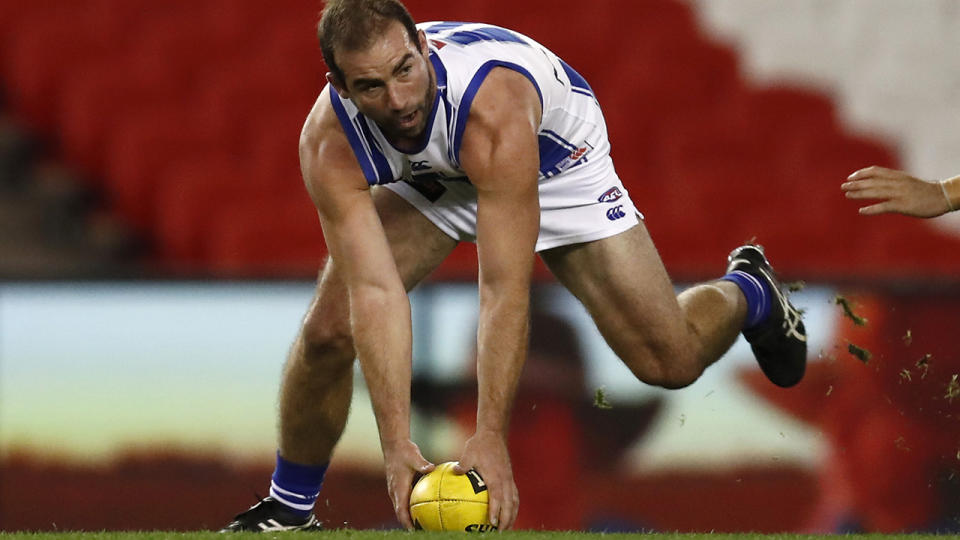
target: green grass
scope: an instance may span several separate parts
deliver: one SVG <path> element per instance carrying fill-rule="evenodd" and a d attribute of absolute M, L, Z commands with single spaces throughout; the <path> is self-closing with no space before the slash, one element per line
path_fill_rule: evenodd
<path fill-rule="evenodd" d="M 421 532 L 358 530 L 341 529 L 317 533 L 234 533 L 226 536 L 213 532 L 162 532 L 158 531 L 138 532 L 110 532 L 0 533 L 0 540 L 63 540 L 73 538 L 85 540 L 183 540 L 191 539 L 224 540 L 256 540 L 291 539 L 315 537 L 327 540 L 433 540 L 463 538 L 466 533 L 433 533 Z M 510 531 L 501 534 L 513 540 L 612 540 L 642 538 L 646 540 L 751 540 L 755 539 L 780 540 L 820 540 L 830 538 L 845 540 L 892 540 L 897 539 L 912 540 L 938 539 L 947 537 L 928 534 L 900 534 L 894 535 L 872 534 L 838 535 L 762 534 L 747 533 L 731 534 L 724 533 L 675 534 L 634 534 Z"/>

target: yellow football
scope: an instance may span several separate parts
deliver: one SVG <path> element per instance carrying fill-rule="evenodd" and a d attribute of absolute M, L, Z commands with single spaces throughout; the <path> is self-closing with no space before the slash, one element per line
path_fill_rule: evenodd
<path fill-rule="evenodd" d="M 461 476 L 454 473 L 455 462 L 447 462 L 438 465 L 434 470 L 421 478 L 413 488 L 410 499 L 410 512 L 415 528 L 431 531 L 452 531 L 485 532 L 497 529 L 490 523 L 488 517 L 488 498 L 487 487 L 478 473 L 472 469 Z"/>

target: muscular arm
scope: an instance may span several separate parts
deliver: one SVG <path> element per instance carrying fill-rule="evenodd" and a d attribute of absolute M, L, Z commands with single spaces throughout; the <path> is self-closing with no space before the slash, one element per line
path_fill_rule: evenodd
<path fill-rule="evenodd" d="M 478 391 L 477 430 L 465 449 L 460 468 L 476 467 L 491 488 L 490 518 L 503 529 L 511 527 L 516 515 L 518 499 L 506 450 L 506 436 L 511 408 L 527 349 L 530 280 L 539 228 L 538 174 L 539 160 L 537 133 L 541 111 L 539 97 L 531 82 L 518 72 L 497 67 L 488 76 L 475 96 L 461 147 L 461 165 L 477 189 L 478 205 L 477 242 L 480 271 L 479 284 L 480 308 L 477 339 L 478 361 Z"/>
<path fill-rule="evenodd" d="M 432 469 L 410 440 L 411 319 L 409 302 L 366 182 L 332 110 L 325 90 L 302 132 L 300 148 L 302 173 L 309 193 L 317 208 L 329 252 L 340 268 L 348 287 L 352 330 L 354 344 L 370 394 L 386 462 L 388 487 L 401 523 L 411 528 L 407 505 L 413 471 L 425 472 Z"/>

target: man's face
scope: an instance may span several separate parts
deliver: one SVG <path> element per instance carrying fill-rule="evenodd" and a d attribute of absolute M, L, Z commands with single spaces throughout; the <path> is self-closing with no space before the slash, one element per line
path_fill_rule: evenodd
<path fill-rule="evenodd" d="M 395 143 L 411 143 L 420 138 L 426 127 L 436 89 L 433 75 L 429 67 L 426 43 L 421 31 L 420 38 L 422 53 L 415 43 L 411 42 L 402 24 L 394 22 L 388 26 L 386 31 L 365 49 L 357 51 L 346 51 L 337 53 L 337 62 L 343 71 L 345 88 L 336 87 L 342 96 L 350 98 L 364 115 L 374 120 L 388 138 Z"/>

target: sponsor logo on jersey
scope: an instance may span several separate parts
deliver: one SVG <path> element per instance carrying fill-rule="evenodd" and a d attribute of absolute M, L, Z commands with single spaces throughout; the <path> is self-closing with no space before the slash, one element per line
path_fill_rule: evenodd
<path fill-rule="evenodd" d="M 605 192 L 598 198 L 598 202 L 604 203 L 608 203 L 613 202 L 618 200 L 622 197 L 622 193 L 620 189 L 616 186 L 609 189 Z"/>
<path fill-rule="evenodd" d="M 606 216 L 610 221 L 614 221 L 622 218 L 626 216 L 626 214 L 623 210 L 623 205 L 618 205 L 611 208 L 606 211 Z"/>
<path fill-rule="evenodd" d="M 439 173 L 427 173 L 418 175 L 410 179 L 402 180 L 412 187 L 432 203 L 436 202 L 448 189 L 439 181 L 444 177 Z"/>
<path fill-rule="evenodd" d="M 565 156 L 553 166 L 545 170 L 541 169 L 541 174 L 548 178 L 561 173 L 572 167 L 588 161 L 589 157 L 586 155 L 594 147 L 588 142 L 584 142 L 585 146 L 577 148 L 569 154 Z M 552 145 L 557 140 L 553 137 L 547 137 Z M 566 150 L 572 145 L 564 141 L 563 146 Z"/>

